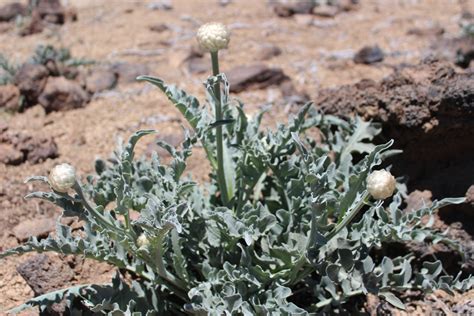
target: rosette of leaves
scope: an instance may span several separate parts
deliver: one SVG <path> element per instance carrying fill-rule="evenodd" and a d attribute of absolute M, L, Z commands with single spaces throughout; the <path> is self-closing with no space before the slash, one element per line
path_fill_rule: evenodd
<path fill-rule="evenodd" d="M 134 133 L 109 161 L 96 161 L 96 175 L 89 176 L 86 184 L 76 184 L 74 195 L 51 192 L 35 192 L 27 196 L 51 201 L 63 209 L 62 217 L 79 217 L 82 228 L 76 231 L 58 221 L 56 234 L 42 240 L 32 239 L 20 246 L 2 253 L 1 257 L 33 251 L 54 251 L 59 253 L 80 255 L 116 266 L 120 271 L 110 285 L 91 285 L 77 286 L 34 298 L 14 311 L 35 305 L 44 310 L 53 303 L 64 300 L 70 312 L 80 310 L 117 315 L 141 314 L 249 315 L 301 315 L 347 309 L 351 297 L 373 293 L 399 308 L 405 308 L 397 293 L 411 289 L 427 291 L 442 289 L 448 292 L 469 290 L 474 279 L 445 275 L 439 261 L 423 262 L 421 266 L 412 265 L 413 256 L 374 258 L 370 252 L 385 243 L 410 241 L 435 243 L 442 242 L 462 252 L 459 245 L 421 219 L 434 215 L 438 208 L 448 204 L 461 203 L 464 199 L 444 199 L 410 213 L 401 212 L 402 200 L 401 193 L 397 193 L 389 204 L 371 200 L 366 189 L 366 178 L 385 158 L 398 153 L 389 149 L 393 142 L 376 146 L 371 143 L 380 130 L 377 125 L 357 119 L 348 122 L 335 117 L 321 115 L 307 103 L 289 123 L 271 130 L 260 127 L 264 111 L 253 119 L 247 117 L 241 103 L 229 101 L 229 84 L 223 74 L 209 78 L 205 84 L 209 97 L 207 104 L 201 105 L 196 98 L 158 78 L 143 76 L 138 79 L 156 85 L 181 112 L 191 127 L 179 149 L 159 141 L 172 157 L 171 163 L 163 164 L 156 153 L 150 159 L 134 157 L 134 147 L 140 138 L 153 132 L 148 130 Z M 210 183 L 198 185 L 185 175 L 187 159 L 196 145 L 202 146 L 211 167 Z M 216 126 L 223 126 L 225 171 L 229 201 L 222 202 L 217 177 Z M 211 113 L 217 101 L 222 103 L 223 119 L 215 121 Z M 216 84 L 222 87 L 221 100 L 214 94 Z M 138 244 L 138 236 L 145 236 L 149 242 Z M 134 221 L 130 216 L 134 211 L 140 215 Z M 48 181 L 40 176 L 29 180 Z M 310 135 L 319 134 L 320 142 Z"/>

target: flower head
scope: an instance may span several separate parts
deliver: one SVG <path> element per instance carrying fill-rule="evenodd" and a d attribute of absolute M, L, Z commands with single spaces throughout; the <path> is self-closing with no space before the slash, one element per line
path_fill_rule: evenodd
<path fill-rule="evenodd" d="M 48 181 L 53 190 L 60 192 L 65 192 L 69 189 L 75 184 L 76 180 L 75 168 L 69 164 L 63 163 L 65 164 L 56 165 L 51 171 L 48 178 Z"/>
<path fill-rule="evenodd" d="M 147 247 L 150 243 L 150 242 L 146 235 L 142 233 L 137 239 L 137 245 L 140 247 Z"/>
<path fill-rule="evenodd" d="M 227 48 L 230 40 L 230 33 L 225 25 L 218 23 L 213 22 L 202 25 L 197 32 L 197 40 L 202 49 L 211 52 L 216 52 L 221 49 Z"/>
<path fill-rule="evenodd" d="M 395 179 L 391 173 L 385 170 L 378 170 L 372 172 L 367 178 L 367 189 L 373 198 L 378 200 L 382 200 L 392 196 L 395 189 L 396 183 Z"/>

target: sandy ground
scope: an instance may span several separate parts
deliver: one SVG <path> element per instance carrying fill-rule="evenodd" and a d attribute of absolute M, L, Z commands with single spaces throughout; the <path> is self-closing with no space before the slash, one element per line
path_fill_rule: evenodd
<path fill-rule="evenodd" d="M 293 81 L 297 89 L 304 90 L 314 99 L 319 89 L 355 82 L 363 78 L 380 79 L 392 71 L 394 66 L 403 63 L 416 63 L 429 54 L 428 46 L 434 42 L 434 37 L 407 35 L 408 29 L 438 24 L 445 29 L 445 36 L 454 36 L 459 33 L 458 21 L 461 10 L 460 2 L 452 0 L 433 0 L 363 1 L 352 11 L 340 13 L 333 18 L 315 18 L 319 26 L 306 26 L 304 17 L 279 18 L 264 1 L 236 0 L 224 8 L 215 1 L 172 0 L 173 9 L 168 11 L 152 10 L 147 6 L 153 1 L 136 1 L 76 0 L 71 2 L 78 10 L 78 21 L 31 36 L 20 38 L 13 32 L 0 34 L 0 52 L 14 60 L 21 61 L 28 57 L 38 44 L 50 44 L 70 48 L 74 56 L 105 62 L 123 61 L 147 63 L 153 68 L 152 73 L 178 85 L 203 98 L 201 83 L 207 75 L 191 75 L 179 64 L 195 41 L 193 34 L 201 23 L 217 20 L 226 23 L 232 31 L 231 47 L 221 55 L 222 71 L 234 66 L 253 63 L 260 47 L 265 43 L 275 44 L 284 51 L 281 55 L 265 62 L 269 66 L 281 67 Z M 29 175 L 45 175 L 52 166 L 60 162 L 68 162 L 76 166 L 82 176 L 92 171 L 94 158 L 108 157 L 114 148 L 118 137 L 127 138 L 135 129 L 154 128 L 164 135 L 174 134 L 180 127 L 179 114 L 157 90 L 145 84 L 133 83 L 93 100 L 86 108 L 46 115 L 40 106 L 34 107 L 14 116 L 0 115 L 0 120 L 6 120 L 11 130 L 41 135 L 52 135 L 59 146 L 60 158 L 35 165 L 25 164 L 15 167 L 0 165 L 0 186 L 9 192 L 8 196 L 0 196 L 1 227 L 0 243 L 2 250 L 19 243 L 10 231 L 14 226 L 26 219 L 57 215 L 57 211 L 35 201 L 27 202 L 19 198 L 30 189 L 21 182 Z M 2 261 L 0 268 L 0 309 L 12 307 L 30 297 L 33 293 L 16 271 L 16 266 L 27 257 L 13 257 Z M 384 61 L 376 65 L 358 65 L 347 57 L 365 45 L 378 44 L 387 55 Z M 276 101 L 278 90 L 271 88 L 266 90 L 242 92 L 237 96 L 246 103 L 248 111 L 253 112 L 265 103 Z M 99 275 L 78 276 L 74 282 L 107 282 L 112 272 L 104 268 Z M 198 176 L 203 176 L 199 154 L 191 163 L 190 170 Z M 151 32 L 148 27 L 157 23 L 166 23 L 171 29 L 161 33 Z M 270 115 L 277 119 L 282 117 L 283 106 L 277 104 Z M 139 56 L 144 54 L 153 52 L 154 56 Z M 1 5 L 8 0 L 0 0 Z"/>

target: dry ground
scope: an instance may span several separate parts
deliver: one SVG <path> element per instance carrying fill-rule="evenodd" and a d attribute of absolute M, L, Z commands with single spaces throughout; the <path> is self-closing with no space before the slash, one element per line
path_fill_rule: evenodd
<path fill-rule="evenodd" d="M 173 9 L 169 11 L 150 10 L 147 5 L 153 1 L 99 0 L 70 0 L 78 10 L 78 21 L 43 33 L 21 38 L 13 32 L 0 34 L 0 51 L 14 60 L 25 60 L 39 43 L 69 47 L 74 56 L 90 58 L 99 61 L 123 61 L 147 63 L 152 65 L 153 73 L 202 97 L 201 83 L 206 76 L 189 75 L 178 63 L 194 43 L 193 33 L 201 23 L 216 20 L 228 24 L 233 32 L 229 50 L 223 52 L 221 68 L 224 72 L 231 67 L 255 62 L 255 56 L 263 43 L 273 43 L 283 50 L 282 54 L 266 62 L 270 66 L 281 67 L 292 79 L 298 89 L 305 90 L 313 99 L 321 88 L 356 82 L 362 78 L 381 79 L 400 63 L 417 63 L 429 53 L 428 47 L 435 40 L 429 36 L 421 37 L 406 34 L 410 28 L 438 24 L 446 30 L 444 37 L 459 34 L 458 20 L 461 9 L 460 2 L 452 0 L 408 0 L 362 1 L 355 10 L 338 14 L 333 18 L 316 18 L 321 26 L 307 26 L 301 17 L 281 18 L 274 14 L 266 1 L 236 0 L 224 7 L 212 0 L 172 0 Z M 139 83 L 125 86 L 92 101 L 86 108 L 46 115 L 40 106 L 29 109 L 24 113 L 12 116 L 2 115 L 0 119 L 7 122 L 11 130 L 54 136 L 59 147 L 60 157 L 37 165 L 24 164 L 14 167 L 0 165 L 0 189 L 9 194 L 0 197 L 1 229 L 0 248 L 4 249 L 19 244 L 11 232 L 20 221 L 58 215 L 57 211 L 35 201 L 26 202 L 20 198 L 28 189 L 22 182 L 28 175 L 45 175 L 52 166 L 60 162 L 67 162 L 76 166 L 82 176 L 91 173 L 95 157 L 108 157 L 114 148 L 118 137 L 125 138 L 138 128 L 154 128 L 164 135 L 174 134 L 179 129 L 178 112 L 168 104 L 159 91 Z M 27 257 L 13 257 L 2 261 L 0 268 L 0 310 L 14 306 L 30 297 L 33 293 L 16 271 L 16 266 Z M 378 44 L 388 55 L 382 63 L 373 66 L 355 64 L 343 56 L 364 46 Z M 266 90 L 242 92 L 237 96 L 245 102 L 250 113 L 276 97 L 277 90 Z M 103 266 L 97 270 L 80 275 L 72 282 L 107 282 L 112 272 Z M 150 31 L 149 26 L 158 23 L 166 23 L 171 29 L 160 34 Z M 199 176 L 204 176 L 198 155 L 190 167 Z M 276 106 L 270 115 L 277 119 L 284 118 L 283 106 Z M 155 52 L 153 56 L 134 56 L 134 52 Z"/>

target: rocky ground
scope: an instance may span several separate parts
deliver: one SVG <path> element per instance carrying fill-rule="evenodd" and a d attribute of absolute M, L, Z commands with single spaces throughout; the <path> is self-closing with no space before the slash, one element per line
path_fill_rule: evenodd
<path fill-rule="evenodd" d="M 157 75 L 200 97 L 204 97 L 201 83 L 208 75 L 210 62 L 195 45 L 194 32 L 201 23 L 217 20 L 226 23 L 232 31 L 231 47 L 221 54 L 222 68 L 231 82 L 233 95 L 245 102 L 247 111 L 252 113 L 264 106 L 271 105 L 268 122 L 284 121 L 303 101 L 312 100 L 321 111 L 350 117 L 356 114 L 382 123 L 384 133 L 380 140 L 394 138 L 396 148 L 404 149 L 404 153 L 392 161 L 394 174 L 406 177 L 410 197 L 407 206 L 441 197 L 467 195 L 474 204 L 474 78 L 474 39 L 462 35 L 459 23 L 470 20 L 474 14 L 474 2 L 459 0 L 339 1 L 337 5 L 311 7 L 306 1 L 288 5 L 272 5 L 265 1 L 236 0 L 232 1 L 203 0 L 143 1 L 108 1 L 82 0 L 71 2 L 76 7 L 60 6 L 53 1 L 29 14 L 24 3 L 13 5 L 7 0 L 0 2 L 0 53 L 20 68 L 8 84 L 0 87 L 0 251 L 19 244 L 31 235 L 44 236 L 53 230 L 58 210 L 45 203 L 23 200 L 23 196 L 34 188 L 22 182 L 29 175 L 46 175 L 52 166 L 61 162 L 72 163 L 83 177 L 92 171 L 95 157 L 109 157 L 119 138 L 125 138 L 139 128 L 157 128 L 159 137 L 173 144 L 179 143 L 181 136 L 177 133 L 182 123 L 179 113 L 151 86 L 134 82 L 133 78 L 141 73 Z M 35 294 L 77 283 L 107 282 L 113 273 L 110 267 L 80 259 L 47 254 L 8 258 L 0 266 L 0 310 L 14 306 Z M 419 297 L 417 293 L 407 293 L 410 314 L 453 313 L 468 312 L 474 310 L 474 293 L 450 297 L 437 292 L 426 297 Z M 452 235 L 463 243 L 468 253 L 472 255 L 473 203 L 444 210 L 436 223 L 441 230 L 449 227 Z M 95 61 L 90 65 L 79 65 L 49 57 L 33 65 L 27 62 L 39 44 L 68 48 L 74 60 Z M 423 249 L 407 245 L 421 256 L 439 255 L 454 269 L 459 269 L 457 259 L 446 249 Z M 190 171 L 197 179 L 206 177 L 201 153 L 197 151 L 190 164 Z M 367 310 L 373 314 L 384 312 L 397 313 L 370 296 L 367 301 Z M 141 145 L 142 152 L 153 150 L 152 139 Z M 472 261 L 462 267 L 465 272 L 473 272 Z"/>

